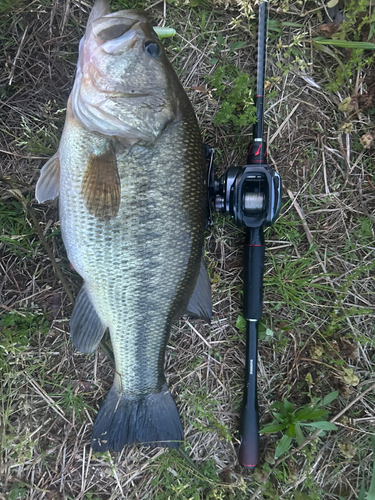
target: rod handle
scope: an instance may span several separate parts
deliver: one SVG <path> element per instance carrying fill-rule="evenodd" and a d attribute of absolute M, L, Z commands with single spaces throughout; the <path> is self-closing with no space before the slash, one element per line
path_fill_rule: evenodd
<path fill-rule="evenodd" d="M 246 233 L 244 251 L 244 303 L 243 307 L 245 319 L 261 319 L 262 315 L 263 297 L 263 280 L 265 253 L 264 239 L 262 226 L 257 228 L 248 228 Z"/>
<path fill-rule="evenodd" d="M 259 457 L 259 420 L 258 409 L 246 407 L 244 407 L 241 413 L 241 420 L 240 437 L 241 443 L 238 452 L 238 459 L 240 464 L 247 469 L 254 469 L 258 463 Z"/>
<path fill-rule="evenodd" d="M 245 366 L 245 383 L 240 425 L 240 446 L 238 452 L 238 458 L 241 465 L 248 469 L 252 469 L 258 464 L 259 450 L 259 416 L 257 396 L 257 351 L 258 325 L 258 321 L 247 321 L 246 363 Z"/>

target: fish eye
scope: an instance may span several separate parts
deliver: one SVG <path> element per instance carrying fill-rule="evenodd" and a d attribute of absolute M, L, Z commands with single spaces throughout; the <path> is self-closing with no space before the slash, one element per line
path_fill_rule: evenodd
<path fill-rule="evenodd" d="M 150 56 L 154 58 L 157 58 L 161 56 L 162 52 L 162 51 L 159 45 L 155 42 L 151 41 L 147 41 L 144 46 L 145 50 L 148 54 Z"/>

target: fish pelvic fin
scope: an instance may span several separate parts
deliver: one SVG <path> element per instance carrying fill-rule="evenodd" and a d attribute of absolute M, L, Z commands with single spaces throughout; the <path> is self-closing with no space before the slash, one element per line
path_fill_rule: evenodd
<path fill-rule="evenodd" d="M 201 261 L 199 274 L 196 286 L 188 304 L 186 312 L 186 315 L 190 317 L 202 319 L 210 324 L 212 316 L 212 307 L 211 286 L 210 281 L 205 264 L 202 257 Z"/>
<path fill-rule="evenodd" d="M 38 202 L 42 203 L 48 200 L 53 200 L 59 195 L 60 189 L 60 163 L 59 152 L 57 151 L 46 163 L 41 170 L 40 176 L 36 186 L 35 192 L 35 196 Z"/>
<path fill-rule="evenodd" d="M 164 384 L 160 392 L 139 397 L 121 394 L 114 385 L 100 407 L 94 426 L 91 442 L 91 446 L 94 451 L 104 452 L 108 450 L 121 451 L 124 446 L 136 443 L 146 446 L 178 448 L 183 438 L 183 431 L 177 408 L 166 384 Z"/>
<path fill-rule="evenodd" d="M 73 345 L 81 352 L 86 353 L 93 353 L 104 335 L 106 328 L 101 321 L 88 295 L 85 284 L 83 285 L 76 299 L 70 322 L 70 333 Z"/>

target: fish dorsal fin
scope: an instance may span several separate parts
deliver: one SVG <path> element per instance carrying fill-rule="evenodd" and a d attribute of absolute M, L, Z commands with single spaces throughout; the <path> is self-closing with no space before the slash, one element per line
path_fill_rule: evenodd
<path fill-rule="evenodd" d="M 201 261 L 200 270 L 196 286 L 192 295 L 189 302 L 186 313 L 189 316 L 202 319 L 209 323 L 211 322 L 212 314 L 212 307 L 211 286 L 209 278 L 207 272 L 206 267 L 202 259 Z"/>
<path fill-rule="evenodd" d="M 86 206 L 90 214 L 101 220 L 108 220 L 116 216 L 118 212 L 120 203 L 120 194 L 121 188 L 115 153 L 112 146 L 110 146 L 102 155 L 97 155 L 91 154 L 89 158 L 87 168 L 83 178 L 82 191 Z"/>
<path fill-rule="evenodd" d="M 41 170 L 40 176 L 36 186 L 35 192 L 35 196 L 38 202 L 42 203 L 48 200 L 52 200 L 56 198 L 59 194 L 60 190 L 60 165 L 59 152 L 57 151 L 46 163 Z"/>

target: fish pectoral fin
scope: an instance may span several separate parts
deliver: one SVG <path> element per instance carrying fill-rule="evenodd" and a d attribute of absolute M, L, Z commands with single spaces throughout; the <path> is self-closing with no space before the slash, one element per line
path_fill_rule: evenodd
<path fill-rule="evenodd" d="M 82 184 L 82 192 L 86 206 L 90 214 L 101 220 L 108 220 L 116 216 L 119 210 L 121 191 L 121 185 L 117 167 L 116 156 L 113 148 L 110 144 L 108 148 L 102 155 L 90 155 L 87 167 Z"/>
<path fill-rule="evenodd" d="M 212 314 L 212 307 L 211 286 L 207 271 L 205 264 L 202 259 L 201 261 L 200 270 L 196 286 L 188 304 L 187 308 L 186 315 L 202 319 L 209 323 L 211 322 Z"/>
<path fill-rule="evenodd" d="M 70 322 L 70 333 L 73 345 L 81 352 L 86 353 L 93 353 L 104 335 L 106 328 L 101 321 L 88 295 L 85 285 L 83 285 L 76 299 Z"/>
<path fill-rule="evenodd" d="M 59 195 L 60 189 L 60 166 L 59 151 L 57 151 L 46 163 L 41 170 L 40 176 L 36 186 L 35 192 L 35 196 L 38 202 L 42 203 L 48 200 L 53 200 Z"/>

